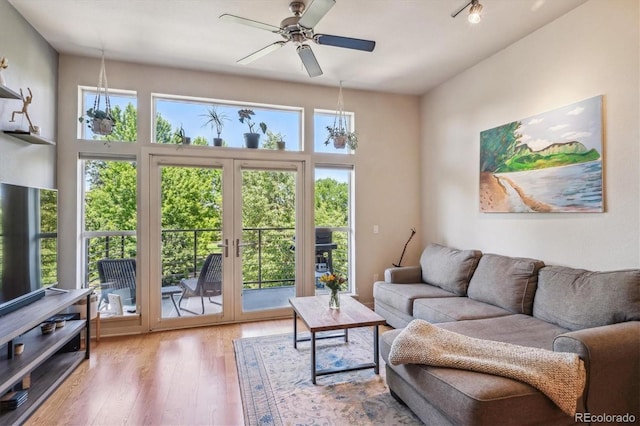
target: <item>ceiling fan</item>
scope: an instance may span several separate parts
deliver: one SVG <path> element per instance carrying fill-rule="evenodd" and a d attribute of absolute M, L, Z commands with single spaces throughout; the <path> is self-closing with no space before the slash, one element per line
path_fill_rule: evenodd
<path fill-rule="evenodd" d="M 219 18 L 226 21 L 242 24 L 269 31 L 282 36 L 284 40 L 273 43 L 237 61 L 240 64 L 247 64 L 276 50 L 291 41 L 297 45 L 297 52 L 304 66 L 310 77 L 322 76 L 322 70 L 310 46 L 304 42 L 311 41 L 319 44 L 371 52 L 375 46 L 375 41 L 323 34 L 315 34 L 313 28 L 335 4 L 335 0 L 313 0 L 308 9 L 302 1 L 291 1 L 289 9 L 293 15 L 282 20 L 279 27 L 249 19 L 229 14 L 223 14 Z"/>

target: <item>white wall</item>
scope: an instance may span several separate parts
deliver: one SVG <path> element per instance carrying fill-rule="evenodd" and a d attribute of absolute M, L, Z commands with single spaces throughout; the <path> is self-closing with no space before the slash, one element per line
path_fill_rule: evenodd
<path fill-rule="evenodd" d="M 56 126 L 57 76 L 58 55 L 51 47 L 24 19 L 7 1 L 0 1 L 0 57 L 8 57 L 10 66 L 2 72 L 8 86 L 17 93 L 21 89 L 27 94 L 27 88 L 31 88 L 33 95 L 32 103 L 28 108 L 29 115 L 34 125 L 40 126 L 42 136 L 52 140 L 57 138 Z M 51 188 L 55 188 L 55 170 L 56 148 L 52 146 L 33 145 L 0 133 L 0 181 L 18 184 Z M 22 100 L 0 99 L 0 130 L 14 130 L 17 124 L 9 122 L 13 111 L 22 109 Z M 23 118 L 16 118 L 16 123 L 20 122 Z M 24 123 L 29 128 L 25 118 Z"/>
<path fill-rule="evenodd" d="M 382 275 L 385 268 L 396 262 L 411 226 L 419 227 L 420 211 L 419 182 L 416 178 L 419 174 L 419 97 L 344 89 L 345 108 L 355 112 L 360 142 L 356 154 L 355 209 L 357 264 L 356 268 L 358 292 L 364 302 L 372 302 L 373 274 Z M 142 161 L 142 147 L 149 147 L 151 123 L 151 93 L 158 93 L 305 107 L 305 137 L 310 141 L 313 134 L 313 108 L 336 109 L 338 89 L 309 85 L 134 64 L 106 60 L 109 87 L 138 91 L 138 144 L 127 144 L 129 152 Z M 79 267 L 75 259 L 78 247 L 80 205 L 77 199 L 78 178 L 77 165 L 78 152 L 92 149 L 89 142 L 77 141 L 78 85 L 95 86 L 100 63 L 98 59 L 61 55 L 59 89 L 59 171 L 61 207 L 61 244 L 64 248 L 64 260 L 61 264 L 61 280 L 72 282 L 80 280 Z M 416 262 L 421 243 L 413 241 L 405 261 Z M 379 225 L 379 234 L 373 234 L 373 225 Z"/>
<path fill-rule="evenodd" d="M 636 0 L 592 0 L 469 69 L 422 97 L 422 169 L 423 237 L 425 242 L 437 242 L 460 248 L 475 248 L 487 252 L 538 258 L 548 263 L 599 270 L 640 267 L 640 148 L 639 107 L 640 3 Z M 576 214 L 572 213 L 488 214 L 479 212 L 479 132 L 597 95 L 604 95 L 604 213 Z"/>

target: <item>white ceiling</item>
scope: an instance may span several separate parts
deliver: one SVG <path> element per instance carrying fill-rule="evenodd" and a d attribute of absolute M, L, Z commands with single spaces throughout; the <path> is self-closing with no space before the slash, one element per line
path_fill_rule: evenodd
<path fill-rule="evenodd" d="M 58 52 L 98 58 L 104 49 L 105 58 L 171 67 L 221 72 L 324 85 L 335 85 L 341 80 L 346 87 L 419 95 L 502 49 L 585 2 L 587 0 L 480 0 L 484 7 L 482 22 L 476 25 L 467 23 L 467 9 L 454 19 L 450 14 L 465 4 L 467 0 L 336 0 L 336 4 L 315 27 L 315 32 L 377 41 L 375 50 L 371 53 L 310 43 L 324 72 L 322 76 L 310 79 L 303 68 L 292 43 L 248 65 L 237 65 L 237 60 L 269 44 L 281 40 L 280 36 L 263 30 L 219 20 L 220 14 L 227 13 L 278 26 L 281 20 L 289 16 L 288 0 L 8 0 L 18 11 Z"/>

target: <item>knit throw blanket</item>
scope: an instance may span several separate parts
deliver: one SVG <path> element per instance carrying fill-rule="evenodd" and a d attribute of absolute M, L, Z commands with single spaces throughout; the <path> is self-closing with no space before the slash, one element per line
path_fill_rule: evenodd
<path fill-rule="evenodd" d="M 577 354 L 560 352 L 468 337 L 457 333 L 442 329 L 422 320 L 413 320 L 395 339 L 390 350 L 389 361 L 392 365 L 405 364 L 424 364 L 432 366 L 462 369 L 491 374 L 514 379 L 524 382 L 540 390 L 568 415 L 575 416 L 577 400 L 582 394 L 585 384 L 585 368 Z"/>

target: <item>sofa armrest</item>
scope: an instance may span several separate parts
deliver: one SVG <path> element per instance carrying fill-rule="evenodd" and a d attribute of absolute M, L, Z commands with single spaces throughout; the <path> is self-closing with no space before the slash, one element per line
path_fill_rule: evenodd
<path fill-rule="evenodd" d="M 577 353 L 584 362 L 587 373 L 587 379 L 584 397 L 585 411 L 593 415 L 606 413 L 623 415 L 629 413 L 639 416 L 640 384 L 640 321 L 630 321 L 621 323 L 579 330 L 561 334 L 554 339 L 553 348 L 555 352 L 568 352 Z"/>
<path fill-rule="evenodd" d="M 387 268 L 384 273 L 385 281 L 389 283 L 395 283 L 399 284 L 408 283 L 421 283 L 422 281 L 421 266 L 406 266 L 404 267 L 397 267 Z"/>

